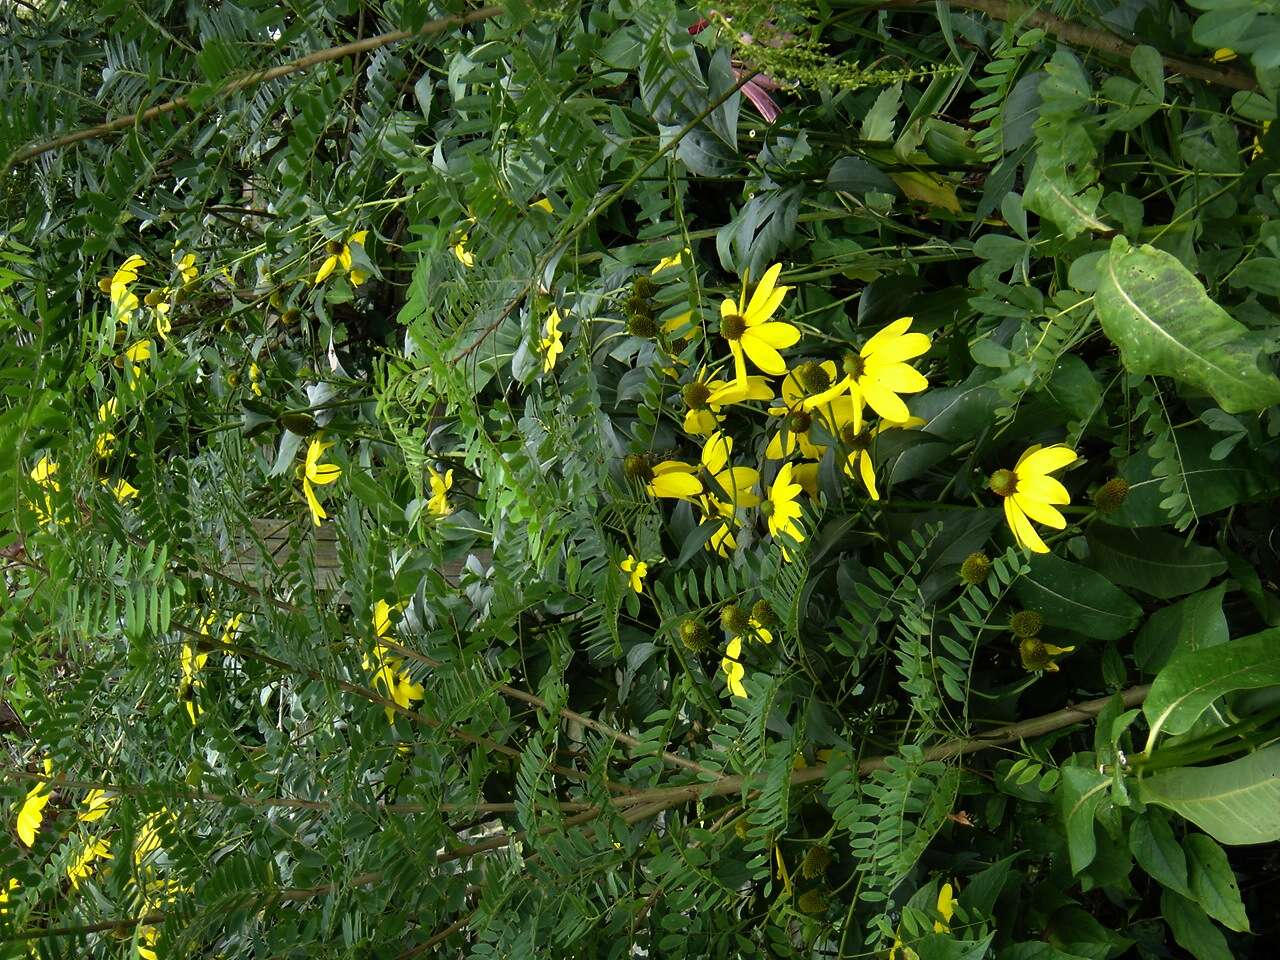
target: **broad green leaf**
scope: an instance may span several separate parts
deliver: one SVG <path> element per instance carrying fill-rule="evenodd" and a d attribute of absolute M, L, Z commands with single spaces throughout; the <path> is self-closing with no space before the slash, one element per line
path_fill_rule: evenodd
<path fill-rule="evenodd" d="M 1273 628 L 1217 647 L 1189 652 L 1170 662 L 1157 676 L 1143 705 L 1143 710 L 1151 729 L 1149 747 L 1159 732 L 1175 735 L 1187 732 L 1206 708 L 1219 697 L 1231 691 L 1280 685 L 1280 629 Z"/>
<path fill-rule="evenodd" d="M 1098 806 L 1106 797 L 1112 779 L 1092 768 L 1080 766 L 1063 766 L 1062 771 L 1062 787 L 1058 793 L 1060 809 L 1066 829 L 1068 848 L 1073 874 L 1077 874 L 1089 866 L 1096 853 L 1096 838 L 1094 832 L 1094 822 Z"/>
<path fill-rule="evenodd" d="M 1159 772 L 1138 781 L 1138 796 L 1143 802 L 1163 806 L 1190 820 L 1219 842 L 1232 845 L 1275 842 L 1280 839 L 1280 745 L 1274 745 L 1237 760 L 1212 766 L 1177 768 Z"/>
<path fill-rule="evenodd" d="M 1226 570 L 1226 562 L 1214 548 L 1186 544 L 1184 539 L 1154 530 L 1133 530 L 1095 523 L 1087 532 L 1093 567 L 1117 584 L 1138 589 L 1157 598 L 1167 599 L 1200 590 L 1214 577 Z"/>
<path fill-rule="evenodd" d="M 1135 74 L 1157 101 L 1163 99 L 1164 93 L 1164 67 L 1162 57 L 1154 47 L 1147 45 L 1142 45 L 1135 48 L 1130 57 L 1131 66 Z"/>
<path fill-rule="evenodd" d="M 1047 943 L 1038 941 L 1013 944 L 1001 951 L 999 955 L 1000 960 L 1086 960 L 1078 954 L 1063 952 Z"/>
<path fill-rule="evenodd" d="M 1178 456 L 1191 505 L 1197 515 L 1203 517 L 1233 505 L 1280 492 L 1280 478 L 1257 456 L 1237 450 L 1223 460 L 1215 461 L 1209 456 L 1216 441 L 1215 435 L 1199 430 L 1180 430 L 1175 433 L 1178 445 Z M 1131 527 L 1163 526 L 1169 522 L 1169 514 L 1159 505 L 1166 495 L 1159 488 L 1164 479 L 1154 474 L 1155 461 L 1144 450 L 1125 459 L 1120 467 L 1120 475 L 1130 483 L 1129 495 L 1119 510 L 1107 518 L 1112 525 Z"/>
<path fill-rule="evenodd" d="M 1102 640 L 1117 639 L 1126 635 L 1136 626 L 1142 612 L 1141 607 L 1100 573 L 1050 554 L 1035 556 L 1030 563 L 1030 572 L 1015 584 L 1014 591 L 1025 608 L 1040 612 L 1046 624 Z"/>
<path fill-rule="evenodd" d="M 961 940 L 950 934 L 944 933 L 930 933 L 920 939 L 913 942 L 913 947 L 920 960 L 983 960 L 988 954 L 990 944 L 996 934 L 992 932 L 977 940 Z"/>
<path fill-rule="evenodd" d="M 1186 857 L 1178 843 L 1164 815 L 1153 809 L 1134 821 L 1129 834 L 1129 845 L 1136 861 L 1148 874 L 1167 888 L 1186 896 L 1191 896 Z"/>
<path fill-rule="evenodd" d="M 1134 373 L 1167 376 L 1211 394 L 1224 411 L 1231 413 L 1264 408 L 1280 401 L 1280 379 L 1259 364 L 1267 362 L 1264 337 L 1243 326 L 1209 298 L 1201 284 L 1175 256 L 1150 246 L 1132 247 L 1124 237 L 1115 237 L 1108 258 L 1101 265 L 1101 284 L 1096 294 L 1097 314 L 1108 337 L 1118 346 L 1125 368 Z"/>
<path fill-rule="evenodd" d="M 1229 639 L 1227 620 L 1223 610 L 1223 601 L 1227 587 L 1223 584 L 1214 588 L 1191 595 L 1176 603 L 1156 611 L 1143 626 L 1134 641 L 1134 659 L 1139 668 L 1150 674 L 1158 673 L 1173 657 L 1183 653 L 1227 643 Z"/>
<path fill-rule="evenodd" d="M 1241 932 L 1249 932 L 1249 923 L 1236 878 L 1225 852 L 1212 838 L 1203 834 L 1191 834 L 1184 842 L 1190 866 L 1190 882 L 1192 894 L 1207 914 L 1231 929 Z"/>
<path fill-rule="evenodd" d="M 1092 182 L 1096 174 L 1089 162 L 1091 155 L 1086 155 L 1081 163 L 1068 149 L 1076 135 L 1088 142 L 1088 135 L 1081 130 L 1074 134 L 1068 132 L 1043 144 L 1023 195 L 1023 202 L 1027 209 L 1054 223 L 1069 240 L 1086 231 L 1106 231 L 1112 228 L 1095 215 L 1102 196 L 1102 186 Z"/>
<path fill-rule="evenodd" d="M 1212 923 L 1198 904 L 1166 889 L 1161 897 L 1161 910 L 1176 942 L 1191 954 L 1197 960 L 1234 960 L 1223 935 Z"/>

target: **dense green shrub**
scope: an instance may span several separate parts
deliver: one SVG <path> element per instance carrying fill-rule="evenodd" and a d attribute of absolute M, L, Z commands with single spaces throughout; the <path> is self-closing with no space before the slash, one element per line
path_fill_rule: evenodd
<path fill-rule="evenodd" d="M 1280 4 L 1273 0 L 735 4 L 700 10 L 656 0 L 476 8 L 411 0 L 17 0 L 0 13 L 0 155 L 5 214 L 0 244 L 2 546 L 0 661 L 6 842 L 0 846 L 0 957 L 784 956 L 1031 960 L 1261 956 L 1275 943 L 1280 794 L 1280 642 L 1276 510 L 1280 481 L 1280 194 L 1277 189 Z"/>

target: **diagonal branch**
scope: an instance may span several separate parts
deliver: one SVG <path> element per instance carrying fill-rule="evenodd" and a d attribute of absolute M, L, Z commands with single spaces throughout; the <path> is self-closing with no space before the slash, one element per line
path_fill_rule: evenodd
<path fill-rule="evenodd" d="M 1020 21 L 1028 26 L 1040 28 L 1058 40 L 1072 46 L 1097 51 L 1127 60 L 1138 46 L 1108 31 L 1083 26 L 1015 0 L 946 0 L 950 6 L 976 11 L 994 19 L 1007 22 Z M 1161 53 L 1165 66 L 1169 71 L 1217 85 L 1238 90 L 1257 90 L 1257 81 L 1250 73 L 1232 68 L 1197 62 Z M 873 6 L 895 8 L 933 6 L 933 0 L 888 0 Z"/>
<path fill-rule="evenodd" d="M 225 96 L 261 83 L 307 70 L 317 65 L 366 53 L 391 44 L 417 37 L 424 37 L 492 18 L 504 12 L 500 6 L 487 6 L 462 15 L 441 18 L 425 23 L 419 31 L 395 31 L 315 52 L 279 66 L 246 74 L 221 85 L 213 92 L 212 97 Z M 18 164 L 55 150 L 77 143 L 110 135 L 143 124 L 163 115 L 191 106 L 191 97 L 182 96 L 129 116 L 121 116 L 95 126 L 83 128 L 47 141 L 19 149 L 6 162 L 0 176 Z"/>
<path fill-rule="evenodd" d="M 949 759 L 1052 732 L 1096 717 L 1114 698 L 1109 696 L 1069 707 L 1035 718 L 995 729 L 984 735 L 948 741 L 923 751 L 927 760 Z M 630 797 L 615 799 L 633 802 L 620 816 L 626 823 L 635 823 L 699 798 L 736 793 L 750 788 L 750 778 L 734 775 L 721 777 L 714 782 L 648 790 Z M 157 924 L 167 919 L 167 914 L 154 913 L 136 918 L 125 918 L 77 927 L 49 928 L 31 928 L 0 938 L 0 943 L 31 940 L 111 930 L 129 930 L 141 924 Z M 504 847 L 528 837 L 524 830 L 441 853 L 441 863 Z M 341 884 L 331 883 L 313 887 L 278 890 L 271 895 L 274 900 L 300 901 L 334 892 Z M 795 771 L 790 783 L 800 784 L 822 779 L 829 771 L 827 764 Z M 1118 694 L 1126 708 L 1141 704 L 1149 691 L 1148 684 L 1129 688 Z M 601 807 L 592 807 L 566 819 L 562 828 L 585 824 L 604 812 Z M 888 757 L 865 758 L 858 766 L 858 773 L 864 775 L 887 766 Z M 352 877 L 346 885 L 359 886 L 375 883 L 383 877 L 382 871 L 369 871 Z M 465 927 L 473 915 L 468 915 L 446 929 L 445 936 Z M 542 828 L 539 833 L 556 828 Z"/>

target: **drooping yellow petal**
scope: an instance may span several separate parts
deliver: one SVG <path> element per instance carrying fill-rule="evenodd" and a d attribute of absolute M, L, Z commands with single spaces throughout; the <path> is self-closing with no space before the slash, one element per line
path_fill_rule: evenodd
<path fill-rule="evenodd" d="M 709 437 L 702 447 L 701 458 L 701 464 L 708 472 L 714 474 L 723 469 L 733 449 L 733 443 L 732 438 L 720 432 L 715 432 Z"/>
<path fill-rule="evenodd" d="M 759 483 L 759 473 L 755 468 L 736 466 L 715 474 L 713 479 L 729 499 L 729 503 L 732 508 L 747 508 L 757 506 L 761 501 L 753 489 Z"/>
<path fill-rule="evenodd" d="M 321 521 L 328 516 L 316 496 L 313 488 L 309 480 L 304 476 L 303 483 L 303 491 L 311 513 L 314 525 L 321 526 Z"/>
<path fill-rule="evenodd" d="M 765 340 L 755 336 L 754 329 L 748 329 L 739 342 L 742 349 L 758 369 L 767 374 L 776 376 L 786 373 L 786 365 L 778 351 Z"/>
<path fill-rule="evenodd" d="M 664 498 L 688 499 L 702 492 L 703 486 L 700 480 L 693 474 L 681 471 L 676 471 L 659 474 L 655 467 L 655 475 L 653 479 L 646 487 L 651 496 Z"/>
<path fill-rule="evenodd" d="M 1020 510 L 1030 519 L 1056 529 L 1064 529 L 1066 525 L 1065 519 L 1055 507 L 1017 491 L 1009 499 L 1014 500 Z"/>
<path fill-rule="evenodd" d="M 775 460 L 784 459 L 793 453 L 797 445 L 795 432 L 784 424 L 770 439 L 765 451 L 765 458 Z"/>
<path fill-rule="evenodd" d="M 714 413 L 708 407 L 699 409 L 690 409 L 686 413 L 683 425 L 686 432 L 696 436 L 710 434 L 718 428 L 718 423 Z"/>
<path fill-rule="evenodd" d="M 892 421 L 898 422 L 907 420 L 910 416 L 910 412 L 903 401 L 896 393 L 877 382 L 864 379 L 859 384 L 865 402 L 878 414 L 883 418 Z"/>
<path fill-rule="evenodd" d="M 726 655 L 721 662 L 721 666 L 726 675 L 726 684 L 729 691 L 734 697 L 747 698 L 747 693 L 742 683 L 745 673 L 745 669 L 738 659 L 741 655 L 741 638 L 734 636 L 728 643 L 726 647 Z"/>
<path fill-rule="evenodd" d="M 329 255 L 323 262 L 317 273 L 313 283 L 317 285 L 321 283 L 331 275 L 338 265 L 339 261 L 337 255 Z"/>
<path fill-rule="evenodd" d="M 1018 544 L 1036 553 L 1049 553 L 1048 549 L 1035 530 L 1019 506 L 1015 502 L 1011 496 L 1004 498 L 1004 512 L 1008 523 Z"/>
<path fill-rule="evenodd" d="M 872 500 L 877 502 L 879 499 L 874 468 L 871 457 L 866 450 L 858 451 L 858 465 L 861 478 Z"/>

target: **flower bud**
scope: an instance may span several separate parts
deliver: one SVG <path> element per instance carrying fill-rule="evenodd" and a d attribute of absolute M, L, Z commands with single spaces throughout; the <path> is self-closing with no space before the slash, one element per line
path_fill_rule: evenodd
<path fill-rule="evenodd" d="M 750 628 L 749 615 L 736 604 L 728 604 L 721 610 L 721 623 L 724 629 L 733 636 L 740 636 L 748 632 Z"/>
<path fill-rule="evenodd" d="M 815 879 L 823 875 L 832 862 L 832 858 L 829 850 L 823 843 L 811 847 L 802 861 L 800 867 L 800 874 L 807 879 Z"/>
<path fill-rule="evenodd" d="M 769 628 L 777 626 L 779 622 L 777 616 L 772 607 L 766 600 L 762 599 L 754 603 L 749 617 L 762 627 Z"/>
<path fill-rule="evenodd" d="M 1043 625 L 1043 620 L 1041 614 L 1034 611 L 1022 610 L 1013 614 L 1009 623 L 1010 629 L 1017 638 L 1024 639 L 1034 637 L 1038 635 Z"/>
<path fill-rule="evenodd" d="M 1117 511 L 1123 504 L 1127 498 L 1130 488 L 1128 481 L 1121 477 L 1114 477 L 1101 485 L 1093 495 L 1093 501 L 1096 508 L 1100 513 L 1108 514 Z"/>
<path fill-rule="evenodd" d="M 688 617 L 681 622 L 679 629 L 680 638 L 684 646 L 692 652 L 700 653 L 706 650 L 710 644 L 711 639 L 710 632 L 707 628 L 698 618 Z"/>
<path fill-rule="evenodd" d="M 985 553 L 979 551 L 971 554 L 963 561 L 960 570 L 960 579 L 965 583 L 971 585 L 977 585 L 985 582 L 991 569 L 991 562 Z"/>

